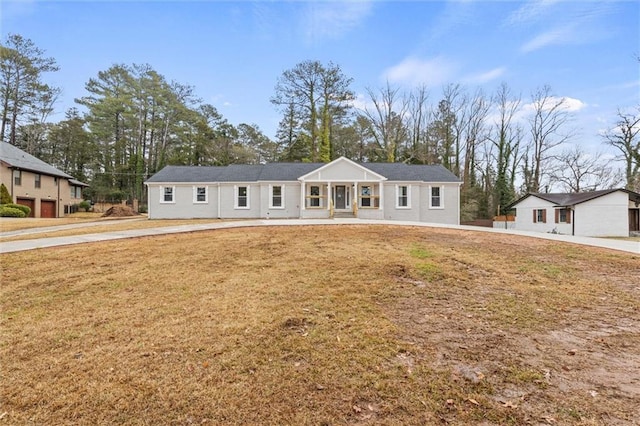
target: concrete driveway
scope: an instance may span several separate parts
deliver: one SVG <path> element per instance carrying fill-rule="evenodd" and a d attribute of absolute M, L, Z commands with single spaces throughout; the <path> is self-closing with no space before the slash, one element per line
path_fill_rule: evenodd
<path fill-rule="evenodd" d="M 255 220 L 220 222 L 128 230 L 69 236 L 44 238 L 6 242 L 0 242 L 0 253 L 6 253 L 52 247 L 148 236 L 172 234 L 207 230 L 265 226 L 351 225 L 381 225 L 404 226 L 431 227 L 506 234 L 545 239 L 604 248 L 626 252 L 640 254 L 640 242 L 614 239 L 582 237 L 554 234 L 549 234 L 479 227 L 434 224 L 417 222 L 349 219 L 292 219 L 290 220 Z M 0 237 L 35 234 L 43 232 L 92 226 L 93 222 L 73 225 L 62 225 L 58 227 L 36 228 L 0 233 Z"/>

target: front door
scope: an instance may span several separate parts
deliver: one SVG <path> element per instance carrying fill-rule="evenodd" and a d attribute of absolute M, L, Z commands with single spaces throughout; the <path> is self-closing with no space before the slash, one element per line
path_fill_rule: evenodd
<path fill-rule="evenodd" d="M 631 232 L 635 232 L 640 231 L 640 209 L 629 209 L 629 231 Z"/>
<path fill-rule="evenodd" d="M 339 185 L 335 187 L 336 200 L 335 198 L 335 208 L 338 209 L 345 209 L 346 207 L 346 187 L 343 185 Z"/>

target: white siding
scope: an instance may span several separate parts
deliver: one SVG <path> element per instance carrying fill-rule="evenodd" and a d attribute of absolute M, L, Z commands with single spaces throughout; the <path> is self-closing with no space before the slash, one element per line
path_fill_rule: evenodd
<path fill-rule="evenodd" d="M 440 223 L 459 225 L 459 186 L 456 182 L 455 184 L 422 184 L 420 188 L 421 195 L 420 200 L 420 222 Z M 442 208 L 430 208 L 431 195 L 430 188 L 436 185 L 442 189 L 440 195 Z"/>
<path fill-rule="evenodd" d="M 629 196 L 626 192 L 617 191 L 577 205 L 575 207 L 575 235 L 586 236 L 610 236 L 625 237 L 629 235 L 629 212 L 628 214 Z"/>
<path fill-rule="evenodd" d="M 555 213 L 554 204 L 533 196 L 529 196 L 518 204 L 516 207 L 515 229 L 524 231 L 543 232 L 552 232 L 555 228 L 557 232 L 564 234 L 571 234 L 571 224 L 555 224 Z M 546 222 L 533 221 L 533 211 L 541 209 L 546 211 Z"/>
<path fill-rule="evenodd" d="M 217 217 L 217 186 L 209 184 L 169 184 L 165 185 L 153 184 L 148 184 L 148 217 L 151 219 L 180 219 L 203 218 L 213 218 Z M 207 186 L 207 203 L 194 203 L 193 186 Z M 164 203 L 160 202 L 162 194 L 161 191 L 166 186 L 174 187 L 174 203 Z"/>
<path fill-rule="evenodd" d="M 260 185 L 260 218 L 300 218 L 300 192 L 301 184 L 298 182 L 269 182 L 271 183 L 262 182 Z M 282 200 L 283 204 L 283 208 L 271 208 L 271 193 L 270 186 L 282 186 L 284 191 Z"/>

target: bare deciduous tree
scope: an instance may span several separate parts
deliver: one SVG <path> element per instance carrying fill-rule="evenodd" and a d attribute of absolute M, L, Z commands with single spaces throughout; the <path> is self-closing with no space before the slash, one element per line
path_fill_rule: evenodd
<path fill-rule="evenodd" d="M 374 108 L 365 107 L 364 115 L 371 123 L 373 136 L 379 152 L 379 159 L 388 162 L 395 162 L 398 156 L 398 149 L 407 137 L 407 133 L 405 125 L 405 121 L 409 107 L 409 103 L 406 97 L 400 93 L 400 89 L 396 87 L 391 87 L 387 81 L 386 87 L 379 89 L 378 94 L 370 89 L 366 89 Z"/>
<path fill-rule="evenodd" d="M 611 164 L 602 153 L 596 153 L 594 156 L 586 152 L 579 146 L 574 146 L 573 148 L 564 150 L 561 154 L 553 156 L 554 163 L 549 174 L 551 186 L 560 186 L 562 191 L 574 193 L 613 188 L 619 184 L 619 178 Z"/>
<path fill-rule="evenodd" d="M 625 113 L 619 110 L 617 114 L 618 118 L 615 126 L 604 134 L 605 143 L 616 148 L 620 153 L 620 159 L 624 160 L 625 168 L 626 189 L 640 191 L 640 107 L 633 113 Z"/>
<path fill-rule="evenodd" d="M 566 98 L 553 96 L 550 86 L 545 85 L 533 94 L 531 106 L 534 112 L 529 119 L 531 139 L 527 151 L 531 153 L 530 162 L 524 163 L 532 169 L 524 171 L 525 177 L 525 187 L 528 192 L 539 192 L 546 165 L 552 154 L 554 148 L 570 140 L 574 132 L 566 128 L 572 118 L 568 107 Z"/>

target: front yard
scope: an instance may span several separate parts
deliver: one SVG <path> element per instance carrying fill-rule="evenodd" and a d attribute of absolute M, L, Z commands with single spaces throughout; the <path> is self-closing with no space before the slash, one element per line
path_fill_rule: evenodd
<path fill-rule="evenodd" d="M 1 255 L 0 324 L 4 335 L 0 345 L 3 381 L 0 391 L 0 419 L 8 424 L 282 424 L 303 425 L 521 424 L 632 425 L 640 416 L 640 272 L 638 255 L 522 237 L 453 230 L 386 226 L 315 226 L 311 227 L 232 229 L 134 239 Z"/>

